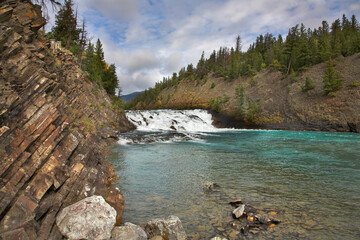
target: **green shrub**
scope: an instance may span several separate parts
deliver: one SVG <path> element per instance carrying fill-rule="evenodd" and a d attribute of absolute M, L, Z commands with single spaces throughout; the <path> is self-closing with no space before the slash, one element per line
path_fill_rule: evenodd
<path fill-rule="evenodd" d="M 249 122 L 254 122 L 254 120 L 255 114 L 259 112 L 259 107 L 257 103 L 252 103 L 250 100 L 249 105 L 247 116 L 247 118 Z"/>
<path fill-rule="evenodd" d="M 223 104 L 229 101 L 229 97 L 226 95 L 222 95 L 224 96 L 219 96 L 215 99 L 213 99 L 211 98 L 209 102 L 209 107 L 215 111 L 218 112 L 222 111 L 221 110 L 221 108 Z"/>
<path fill-rule="evenodd" d="M 208 80 L 207 76 L 204 76 L 203 79 L 202 85 L 206 84 L 207 80 Z"/>
<path fill-rule="evenodd" d="M 246 112 L 245 109 L 246 101 L 245 90 L 240 84 L 238 88 L 236 88 L 235 93 L 238 105 L 238 115 L 242 117 L 244 117 Z"/>
<path fill-rule="evenodd" d="M 216 85 L 213 81 L 210 88 L 213 89 Z"/>
<path fill-rule="evenodd" d="M 336 97 L 337 96 L 335 92 L 331 92 L 327 95 L 331 97 Z"/>
<path fill-rule="evenodd" d="M 308 77 L 306 77 L 305 82 L 305 84 L 302 88 L 302 89 L 304 92 L 314 89 L 316 87 L 312 80 Z"/>
<path fill-rule="evenodd" d="M 250 80 L 250 85 L 253 87 L 257 85 L 257 81 L 253 79 L 255 78 L 253 77 L 251 77 Z"/>
<path fill-rule="evenodd" d="M 355 88 L 359 86 L 360 84 L 357 82 L 352 82 L 350 85 L 350 87 Z"/>
<path fill-rule="evenodd" d="M 291 69 L 290 78 L 291 83 L 294 83 L 299 81 L 297 77 L 297 74 L 292 70 Z"/>
<path fill-rule="evenodd" d="M 285 66 L 280 64 L 278 60 L 274 59 L 272 63 L 271 65 L 270 63 L 270 67 L 277 69 L 278 71 L 285 72 L 286 68 Z"/>

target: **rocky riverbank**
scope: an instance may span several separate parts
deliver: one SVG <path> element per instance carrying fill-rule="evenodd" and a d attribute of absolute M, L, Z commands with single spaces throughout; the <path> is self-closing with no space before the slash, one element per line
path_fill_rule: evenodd
<path fill-rule="evenodd" d="M 117 213 L 114 208 L 109 205 L 102 196 L 93 196 L 84 199 L 72 205 L 65 208 L 57 215 L 56 222 L 61 233 L 68 239 L 77 239 L 100 240 L 104 239 L 121 240 L 145 240 L 149 239 L 156 240 L 186 240 L 187 237 L 179 218 L 175 216 L 170 216 L 164 219 L 154 219 L 148 222 L 144 225 L 144 229 L 132 223 L 125 223 L 124 226 L 114 227 Z"/>
<path fill-rule="evenodd" d="M 116 178 L 111 164 L 105 161 L 105 150 L 107 145 L 114 141 L 118 132 L 133 129 L 125 118 L 114 106 L 104 90 L 96 84 L 88 80 L 85 75 L 78 67 L 72 54 L 66 51 L 50 49 L 50 42 L 38 31 L 45 24 L 40 8 L 27 0 L 18 1 L 9 0 L 0 2 L 0 50 L 1 56 L 0 79 L 0 156 L 2 160 L 0 164 L 0 235 L 2 239 L 62 239 L 63 237 L 55 223 L 55 218 L 61 209 L 88 196 L 101 195 L 117 212 L 117 223 L 121 222 L 121 215 L 124 205 L 124 199 L 118 190 L 111 186 L 111 182 Z"/>
<path fill-rule="evenodd" d="M 200 239 L 200 235 L 196 233 L 188 237 L 179 218 L 175 216 L 170 216 L 166 218 L 152 220 L 139 226 L 128 222 L 121 226 L 115 226 L 117 213 L 115 209 L 108 204 L 102 196 L 93 196 L 84 199 L 63 209 L 56 217 L 56 224 L 62 234 L 69 239 L 80 239 L 99 240 L 103 239 L 122 240 L 173 240 Z M 243 204 L 241 198 L 230 202 L 231 205 L 236 207 L 232 213 L 234 221 L 227 223 L 222 223 L 229 226 L 225 228 L 218 227 L 222 237 L 226 236 L 227 238 L 214 237 L 212 240 L 221 239 L 228 239 L 233 240 L 237 239 L 241 236 L 252 235 L 257 235 L 269 228 L 273 228 L 282 221 L 275 218 L 277 214 L 274 210 L 265 215 L 263 214 L 259 215 L 259 210 L 254 208 L 249 204 Z M 205 186 L 205 191 L 211 191 L 217 185 Z"/>

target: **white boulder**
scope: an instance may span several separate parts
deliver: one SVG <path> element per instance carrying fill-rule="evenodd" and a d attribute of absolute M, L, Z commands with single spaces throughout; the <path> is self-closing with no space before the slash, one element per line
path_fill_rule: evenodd
<path fill-rule="evenodd" d="M 116 210 L 107 203 L 102 196 L 93 196 L 84 199 L 76 203 L 65 208 L 60 212 L 56 218 L 56 223 L 59 228 L 60 232 L 67 238 L 71 240 L 80 239 L 97 240 L 111 238 L 111 232 L 115 224 L 117 215 Z"/>

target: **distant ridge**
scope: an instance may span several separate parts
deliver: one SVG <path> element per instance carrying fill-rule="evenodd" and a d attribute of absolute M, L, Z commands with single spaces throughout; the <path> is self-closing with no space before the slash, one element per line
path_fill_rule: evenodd
<path fill-rule="evenodd" d="M 128 102 L 132 100 L 138 95 L 144 92 L 145 91 L 137 91 L 139 92 L 134 92 L 129 94 L 120 96 L 120 100 L 121 99 L 126 102 Z"/>

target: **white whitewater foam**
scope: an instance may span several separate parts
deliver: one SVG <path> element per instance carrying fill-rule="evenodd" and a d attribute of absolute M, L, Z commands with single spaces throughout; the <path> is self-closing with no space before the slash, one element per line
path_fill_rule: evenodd
<path fill-rule="evenodd" d="M 212 124 L 212 115 L 205 110 L 149 110 L 147 111 L 127 111 L 126 114 L 127 118 L 136 126 L 138 131 L 168 131 L 189 132 L 216 132 L 221 130 L 216 128 Z"/>
<path fill-rule="evenodd" d="M 137 127 L 136 131 L 128 133 L 120 134 L 118 143 L 122 145 L 135 144 L 167 143 L 173 143 L 186 141 L 207 143 L 204 139 L 208 136 L 211 136 L 220 132 L 233 131 L 236 129 L 221 128 L 217 128 L 212 125 L 212 116 L 207 110 L 141 110 L 127 111 L 126 115 L 129 121 L 133 123 Z"/>

